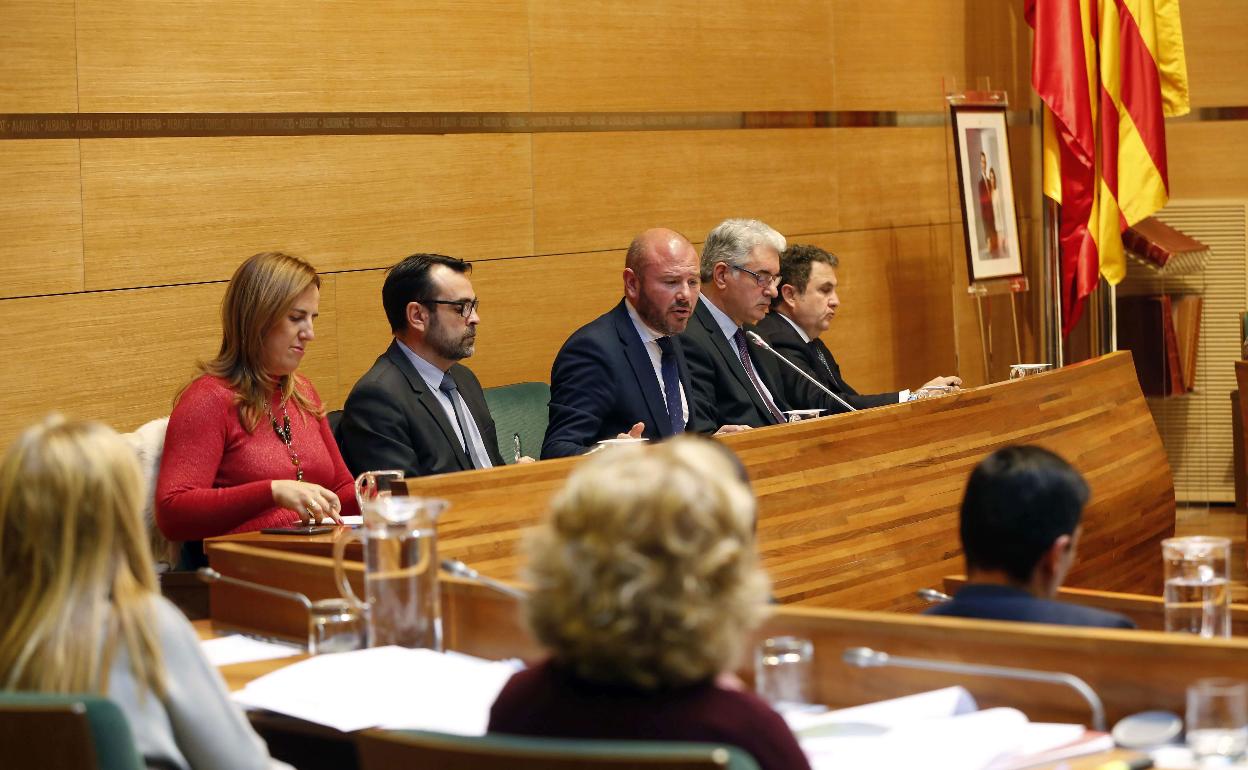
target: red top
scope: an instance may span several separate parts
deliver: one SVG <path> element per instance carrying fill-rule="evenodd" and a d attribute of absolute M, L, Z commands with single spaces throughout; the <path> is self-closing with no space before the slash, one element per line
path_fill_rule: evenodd
<path fill-rule="evenodd" d="M 182 541 L 298 524 L 299 514 L 274 504 L 270 481 L 277 479 L 295 479 L 296 473 L 286 446 L 263 417 L 252 434 L 243 428 L 234 392 L 220 379 L 206 374 L 195 380 L 184 392 L 172 412 L 166 435 L 156 492 L 156 520 L 162 532 L 171 540 Z M 305 481 L 321 485 L 338 495 L 344 515 L 359 514 L 352 480 L 327 422 L 288 404 L 292 445 L 299 458 Z M 307 379 L 299 378 L 296 387 L 315 404 L 320 405 L 319 397 Z M 273 401 L 274 413 L 281 420 L 279 402 Z"/>

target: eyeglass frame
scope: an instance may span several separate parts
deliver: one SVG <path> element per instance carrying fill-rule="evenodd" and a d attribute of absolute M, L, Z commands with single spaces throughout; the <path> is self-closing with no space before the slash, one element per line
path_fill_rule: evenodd
<path fill-rule="evenodd" d="M 753 277 L 756 284 L 759 288 L 769 288 L 778 287 L 783 280 L 783 276 L 779 275 L 770 276 L 770 278 L 763 277 L 769 274 L 761 274 L 750 269 L 726 263 L 730 267 L 735 270 L 748 274 Z"/>
<path fill-rule="evenodd" d="M 447 305 L 457 307 L 458 314 L 465 320 L 469 319 L 473 313 L 478 310 L 480 301 L 479 296 L 469 300 L 444 300 L 430 299 L 414 300 L 422 304 Z"/>

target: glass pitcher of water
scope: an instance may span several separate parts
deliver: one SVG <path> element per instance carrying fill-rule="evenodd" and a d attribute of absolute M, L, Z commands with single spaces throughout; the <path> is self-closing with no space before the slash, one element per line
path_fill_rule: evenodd
<path fill-rule="evenodd" d="M 335 575 L 342 595 L 363 609 L 367 619 L 369 646 L 394 645 L 442 650 L 442 638 L 435 521 L 448 504 L 445 500 L 379 494 L 362 507 L 364 525 L 358 530 L 343 530 L 334 542 Z M 347 543 L 359 539 L 365 556 L 365 602 L 355 595 L 346 577 L 342 561 Z"/>
<path fill-rule="evenodd" d="M 1167 631 L 1190 633 L 1206 638 L 1231 636 L 1229 569 L 1231 546 L 1228 538 L 1201 536 L 1170 538 L 1162 541 L 1162 547 L 1165 566 L 1165 622 Z"/>

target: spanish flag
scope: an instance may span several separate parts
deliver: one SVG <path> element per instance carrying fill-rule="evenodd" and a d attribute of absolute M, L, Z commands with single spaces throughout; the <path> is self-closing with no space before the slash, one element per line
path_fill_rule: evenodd
<path fill-rule="evenodd" d="M 1097 284 L 1098 273 L 1116 285 L 1126 274 L 1121 232 L 1164 206 L 1169 197 L 1164 118 L 1186 114 L 1190 109 L 1178 0 L 1026 0 L 1026 19 L 1034 29 L 1032 83 L 1044 104 L 1044 195 L 1061 204 L 1060 237 L 1063 332 L 1068 334 L 1082 314 L 1085 301 Z"/>

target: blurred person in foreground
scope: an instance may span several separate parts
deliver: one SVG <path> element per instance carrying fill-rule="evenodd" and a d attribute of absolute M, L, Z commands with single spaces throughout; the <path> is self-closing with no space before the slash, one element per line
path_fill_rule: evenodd
<path fill-rule="evenodd" d="M 1135 628 L 1133 621 L 1119 614 L 1058 601 L 1053 599 L 1076 557 L 1082 511 L 1089 497 L 1089 488 L 1079 472 L 1054 453 L 1036 446 L 1009 446 L 996 451 L 979 463 L 970 476 L 961 507 L 960 532 L 966 561 L 967 581 L 952 600 L 928 609 L 925 614 L 1096 627 Z"/>
<path fill-rule="evenodd" d="M 202 372 L 177 396 L 168 427 L 156 493 L 158 526 L 169 539 L 182 541 L 325 520 L 340 522 L 340 514 L 358 514 L 352 479 L 338 449 L 317 392 L 306 378 L 296 373 L 310 343 L 315 339 L 314 322 L 319 313 L 320 279 L 313 267 L 302 259 L 275 251 L 251 256 L 238 267 L 228 285 L 222 305 L 222 342 L 217 357 L 198 366 Z"/>
<path fill-rule="evenodd" d="M 286 765 L 271 762 L 264 744 L 230 700 L 219 674 L 203 655 L 197 635 L 180 611 L 160 595 L 141 516 L 144 494 L 142 477 L 132 448 L 110 428 L 94 422 L 70 422 L 54 416 L 24 431 L 0 460 L 0 613 L 0 688 L 51 693 L 101 693 L 119 705 L 126 716 L 138 750 L 150 767 L 186 770 L 242 770 Z"/>
<path fill-rule="evenodd" d="M 757 563 L 754 535 L 755 501 L 728 451 L 702 438 L 680 437 L 659 444 L 612 447 L 578 467 L 529 541 L 527 578 L 534 589 L 527 603 L 528 622 L 539 641 L 550 651 L 550 659 L 511 677 L 491 709 L 490 731 L 548 737 L 716 742 L 738 746 L 753 756 L 764 770 L 808 769 L 807 761 L 783 719 L 730 675 L 743 654 L 748 632 L 763 618 L 769 583 Z"/>

